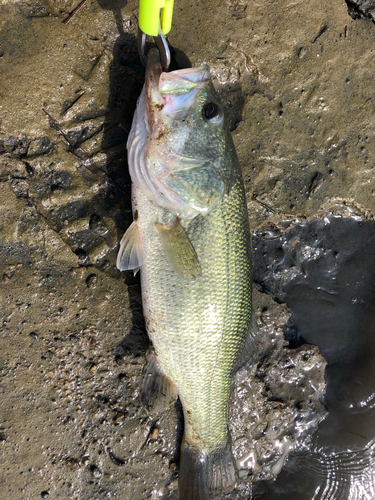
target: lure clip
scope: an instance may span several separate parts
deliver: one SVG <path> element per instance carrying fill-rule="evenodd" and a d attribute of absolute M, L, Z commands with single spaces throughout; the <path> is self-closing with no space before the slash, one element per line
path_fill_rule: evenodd
<path fill-rule="evenodd" d="M 161 27 L 161 32 L 165 35 L 171 30 L 174 0 L 140 0 L 139 7 L 139 27 L 142 32 L 150 36 L 157 37 L 159 34 L 159 24 Z"/>

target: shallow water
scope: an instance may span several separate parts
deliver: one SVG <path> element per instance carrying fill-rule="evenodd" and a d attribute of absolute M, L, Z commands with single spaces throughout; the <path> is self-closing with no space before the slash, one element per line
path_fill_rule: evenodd
<path fill-rule="evenodd" d="M 375 485 L 373 477 L 375 461 L 374 429 L 375 405 L 374 383 L 375 317 L 375 222 L 335 217 L 331 214 L 322 218 L 309 221 L 295 227 L 276 239 L 268 240 L 261 236 L 257 236 L 254 250 L 255 262 L 262 260 L 267 269 L 264 277 L 258 272 L 256 279 L 262 288 L 273 295 L 276 300 L 287 303 L 293 313 L 285 335 L 293 346 L 302 341 L 316 344 L 327 361 L 327 389 L 325 398 L 328 414 L 315 433 L 308 450 L 295 454 L 288 462 L 277 480 L 267 484 L 267 492 L 264 485 L 258 483 L 254 489 L 254 498 L 277 499 L 287 498 L 310 499 L 374 499 Z"/>

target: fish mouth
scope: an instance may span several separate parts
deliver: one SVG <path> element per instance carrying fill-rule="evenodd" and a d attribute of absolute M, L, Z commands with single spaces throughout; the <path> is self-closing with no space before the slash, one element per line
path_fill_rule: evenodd
<path fill-rule="evenodd" d="M 164 114 L 172 114 L 176 119 L 182 110 L 187 110 L 194 105 L 196 96 L 202 87 L 211 81 L 208 65 L 204 64 L 195 68 L 188 68 L 165 72 L 162 65 L 159 50 L 153 47 L 149 52 L 147 58 L 145 84 L 149 104 L 154 106 L 160 110 L 167 104 Z"/>

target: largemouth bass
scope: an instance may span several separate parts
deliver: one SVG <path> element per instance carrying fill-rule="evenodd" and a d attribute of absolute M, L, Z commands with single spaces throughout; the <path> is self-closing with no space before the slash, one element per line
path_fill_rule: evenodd
<path fill-rule="evenodd" d="M 252 261 L 250 232 L 241 170 L 222 106 L 215 92 L 207 66 L 163 73 L 158 52 L 155 48 L 148 54 L 145 85 L 139 99 L 127 145 L 130 175 L 132 179 L 132 204 L 134 220 L 122 239 L 117 264 L 120 270 L 141 269 L 142 296 L 146 328 L 154 348 L 145 376 L 142 400 L 147 406 L 157 401 L 166 407 L 178 394 L 182 404 L 184 416 L 184 433 L 181 449 L 179 471 L 179 500 L 208 500 L 217 494 L 230 491 L 235 484 L 235 470 L 227 424 L 228 400 L 232 375 L 243 351 L 252 344 L 251 317 Z"/>

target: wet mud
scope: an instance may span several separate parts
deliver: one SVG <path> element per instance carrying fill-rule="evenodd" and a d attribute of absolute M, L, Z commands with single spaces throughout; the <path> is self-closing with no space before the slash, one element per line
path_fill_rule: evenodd
<path fill-rule="evenodd" d="M 70 0 L 4 0 L 0 6 L 0 428 L 0 498 L 139 499 L 176 498 L 178 453 L 182 430 L 181 410 L 177 404 L 162 414 L 147 414 L 140 404 L 140 380 L 149 344 L 143 323 L 139 279 L 116 270 L 115 263 L 120 238 L 131 222 L 130 187 L 125 144 L 145 74 L 137 53 L 137 1 L 103 0 L 88 2 L 67 25 L 63 23 L 78 4 Z M 254 249 L 254 308 L 260 331 L 260 348 L 233 381 L 229 422 L 238 474 L 236 491 L 224 498 L 367 499 L 374 498 L 373 365 L 374 329 L 374 220 L 375 96 L 373 88 L 375 28 L 372 2 L 246 2 L 239 0 L 190 3 L 176 0 L 173 27 L 168 37 L 180 65 L 208 63 L 226 111 L 243 170 Z"/>
<path fill-rule="evenodd" d="M 372 423 L 374 418 L 373 350 L 374 342 L 374 319 L 375 221 L 356 216 L 345 218 L 331 213 L 322 218 L 308 221 L 298 225 L 278 237 L 269 239 L 263 234 L 256 235 L 254 248 L 255 262 L 259 261 L 255 281 L 279 302 L 286 303 L 293 313 L 285 329 L 285 336 L 292 346 L 307 342 L 318 346 L 327 363 L 326 375 L 327 385 L 324 399 L 327 410 L 327 415 L 314 434 L 308 449 L 293 454 L 277 481 L 268 485 L 268 491 L 258 495 L 254 498 L 288 498 L 292 490 L 294 498 L 333 498 L 372 499 L 375 493 L 373 474 L 375 459 L 375 436 Z M 263 489 L 258 486 L 258 493 Z"/>

